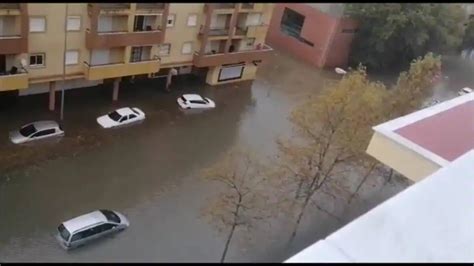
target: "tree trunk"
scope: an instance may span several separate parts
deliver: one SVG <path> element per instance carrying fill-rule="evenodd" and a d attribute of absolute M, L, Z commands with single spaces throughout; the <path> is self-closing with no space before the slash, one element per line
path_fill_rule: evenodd
<path fill-rule="evenodd" d="M 232 225 L 231 230 L 228 237 L 226 241 L 225 247 L 220 261 L 222 263 L 224 262 L 228 249 L 230 243 L 234 233 L 235 229 L 236 228 L 239 216 L 240 205 L 242 201 L 242 197 L 239 192 L 239 194 L 238 203 L 237 203 L 234 215 L 234 220 Z"/>
<path fill-rule="evenodd" d="M 362 186 L 366 181 L 368 177 L 369 177 L 371 173 L 374 169 L 376 165 L 375 163 L 371 165 L 371 166 L 359 184 L 356 189 L 354 193 L 350 196 L 348 200 L 348 204 L 350 204 L 353 199 L 357 194 Z"/>
<path fill-rule="evenodd" d="M 394 170 L 391 168 L 389 172 L 389 175 L 387 181 L 386 179 L 386 183 L 390 183 L 394 173 Z"/>
<path fill-rule="evenodd" d="M 295 199 L 298 199 L 300 195 L 301 189 L 304 181 L 303 178 L 300 178 L 300 179 L 297 190 L 296 191 L 295 195 Z"/>
<path fill-rule="evenodd" d="M 220 262 L 223 263 L 225 259 L 228 249 L 229 245 L 236 227 L 236 224 L 235 221 L 232 227 L 229 235 L 226 242 L 224 251 L 223 252 Z"/>
<path fill-rule="evenodd" d="M 304 214 L 306 207 L 309 202 L 311 195 L 307 195 L 305 200 L 303 204 L 299 214 L 293 231 L 290 239 L 290 243 L 293 240 L 296 235 L 298 228 Z"/>

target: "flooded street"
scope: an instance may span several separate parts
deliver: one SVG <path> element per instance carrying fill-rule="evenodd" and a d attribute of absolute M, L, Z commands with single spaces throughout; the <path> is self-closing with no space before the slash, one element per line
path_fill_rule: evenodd
<path fill-rule="evenodd" d="M 225 152 L 235 146 L 249 146 L 263 157 L 274 153 L 276 138 L 289 135 L 291 129 L 287 118 L 292 107 L 306 99 L 306 95 L 320 92 L 325 79 L 337 78 L 334 73 L 322 71 L 296 61 L 287 55 L 276 52 L 273 58 L 260 67 L 256 81 L 210 87 L 204 84 L 202 80 L 191 77 L 179 77 L 174 84 L 172 93 L 164 93 L 164 79 L 155 79 L 122 86 L 117 104 L 112 102 L 112 88 L 98 87 L 66 91 L 64 128 L 67 135 L 57 143 L 41 143 L 25 146 L 16 146 L 8 142 L 8 131 L 35 120 L 54 119 L 58 121 L 59 112 L 51 113 L 47 111 L 47 94 L 21 97 L 16 104 L 0 112 L 0 252 L 0 261 L 23 262 L 193 262 L 216 262 L 220 258 L 226 233 L 219 233 L 199 216 L 207 198 L 215 194 L 215 186 L 198 178 L 199 172 L 213 163 Z M 250 243 L 237 239 L 231 243 L 227 261 L 282 261 L 341 226 L 320 212 L 314 212 L 309 219 L 307 228 L 302 230 L 299 242 L 292 249 L 285 245 L 291 230 L 277 227 Z M 90 211 L 103 208 L 120 211 L 128 217 L 131 223 L 130 228 L 121 233 L 69 252 L 62 249 L 53 237 L 56 228 L 61 222 Z M 384 185 L 375 180 L 360 192 L 365 195 L 349 209 L 341 204 L 333 207 L 345 216 L 344 224 L 404 188 L 408 184 Z M 146 119 L 143 123 L 124 128 L 104 130 L 96 122 L 96 117 L 123 106 L 138 107 L 146 113 Z M 215 100 L 217 107 L 213 110 L 195 114 L 184 113 L 178 109 L 176 99 L 180 94 L 196 92 Z"/>

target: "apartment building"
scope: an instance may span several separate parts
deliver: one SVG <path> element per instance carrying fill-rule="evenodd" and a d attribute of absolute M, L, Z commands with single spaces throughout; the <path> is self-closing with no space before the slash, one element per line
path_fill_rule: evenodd
<path fill-rule="evenodd" d="M 55 92 L 62 89 L 89 87 L 104 83 L 110 83 L 113 88 L 112 100 L 117 100 L 121 81 L 130 77 L 153 78 L 168 73 L 173 67 L 180 75 L 193 72 L 203 74 L 207 83 L 212 85 L 254 79 L 259 64 L 271 54 L 272 49 L 264 43 L 273 8 L 273 4 L 231 3 L 215 4 L 193 3 L 188 4 L 160 3 L 19 3 L 15 4 L 0 4 L 0 92 L 17 91 L 19 95 L 24 95 L 50 92 L 49 108 L 54 111 L 55 103 Z"/>
<path fill-rule="evenodd" d="M 274 13 L 271 20 L 267 40 L 269 44 L 277 48 L 282 48 L 302 60 L 317 67 L 343 67 L 347 65 L 352 41 L 354 34 L 357 30 L 357 22 L 349 18 L 344 17 L 344 11 L 345 5 L 340 3 L 279 3 L 275 5 Z"/>

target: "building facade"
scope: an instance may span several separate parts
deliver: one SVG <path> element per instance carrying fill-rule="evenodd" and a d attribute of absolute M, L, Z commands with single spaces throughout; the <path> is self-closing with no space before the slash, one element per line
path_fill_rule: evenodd
<path fill-rule="evenodd" d="M 275 4 L 274 13 L 271 20 L 268 34 L 267 41 L 271 46 L 284 49 L 298 58 L 311 64 L 317 67 L 332 67 L 341 66 L 343 67 L 347 65 L 352 40 L 357 28 L 357 24 L 354 20 L 343 17 L 344 11 L 344 4 L 335 4 L 285 3 Z"/>
<path fill-rule="evenodd" d="M 0 4 L 0 92 L 17 91 L 21 95 L 50 92 L 50 109 L 54 110 L 55 90 L 94 86 L 103 83 L 113 84 L 113 99 L 117 100 L 121 80 L 125 78 L 134 77 L 153 78 L 167 73 L 174 68 L 180 74 L 195 72 L 204 73 L 206 81 L 210 85 L 254 79 L 258 64 L 272 52 L 271 48 L 264 43 L 273 8 L 272 4 L 231 3 L 221 4 L 194 3 L 190 4 L 150 3 L 20 3 L 16 4 Z"/>

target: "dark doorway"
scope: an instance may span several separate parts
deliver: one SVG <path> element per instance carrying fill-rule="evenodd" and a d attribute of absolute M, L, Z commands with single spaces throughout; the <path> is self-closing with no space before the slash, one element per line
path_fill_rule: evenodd
<path fill-rule="evenodd" d="M 144 31 L 144 21 L 145 17 L 143 16 L 135 16 L 134 27 L 134 31 Z"/>
<path fill-rule="evenodd" d="M 2 74 L 2 75 L 6 73 L 6 55 L 0 55 L 0 74 Z"/>

